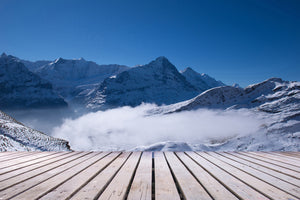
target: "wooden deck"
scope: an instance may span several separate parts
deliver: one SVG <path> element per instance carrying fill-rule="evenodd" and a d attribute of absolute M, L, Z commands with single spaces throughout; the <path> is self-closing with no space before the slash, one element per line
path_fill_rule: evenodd
<path fill-rule="evenodd" d="M 252 199 L 256 200 L 265 199 L 284 199 L 288 200 L 300 199 L 300 152 L 217 152 L 107 152 L 1 152 L 0 157 L 0 199 L 47 199 L 51 200 L 68 199 L 120 199 L 147 200 L 208 199 L 220 199 L 224 200 L 237 199 Z"/>

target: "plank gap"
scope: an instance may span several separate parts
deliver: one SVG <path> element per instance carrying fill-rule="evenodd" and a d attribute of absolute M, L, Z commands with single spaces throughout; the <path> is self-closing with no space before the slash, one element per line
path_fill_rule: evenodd
<path fill-rule="evenodd" d="M 127 200 L 129 192 L 133 182 L 134 178 L 136 174 L 137 169 L 140 163 L 141 158 L 143 154 L 143 152 L 142 152 L 139 157 L 138 161 L 134 169 L 134 171 L 130 179 L 128 187 L 127 186 L 126 192 L 124 198 L 126 200 Z"/>
<path fill-rule="evenodd" d="M 167 159 L 165 155 L 165 153 L 163 153 L 164 157 L 166 161 L 172 176 L 174 182 L 176 186 L 177 191 L 181 200 L 185 200 L 185 197 L 184 197 L 182 189 L 180 187 L 179 183 L 176 178 L 174 173 L 170 165 L 168 160 Z"/>

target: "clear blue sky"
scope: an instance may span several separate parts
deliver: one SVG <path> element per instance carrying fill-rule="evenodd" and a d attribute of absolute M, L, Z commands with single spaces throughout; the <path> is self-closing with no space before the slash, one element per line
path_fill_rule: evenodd
<path fill-rule="evenodd" d="M 95 61 L 100 64 L 116 63 L 131 66 L 147 63 L 159 56 L 165 56 L 180 70 L 189 66 L 201 73 L 206 73 L 217 79 L 229 84 L 238 83 L 243 86 L 264 80 L 270 77 L 282 77 L 283 79 L 300 81 L 300 0 L 197 0 L 193 1 L 183 0 L 44 0 L 0 0 L 0 52 L 5 52 L 27 60 L 53 60 L 58 57 L 69 58 L 82 58 Z"/>

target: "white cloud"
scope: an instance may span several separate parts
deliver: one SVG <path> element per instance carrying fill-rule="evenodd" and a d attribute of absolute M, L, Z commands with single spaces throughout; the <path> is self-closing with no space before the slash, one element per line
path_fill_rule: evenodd
<path fill-rule="evenodd" d="M 149 116 L 145 112 L 155 107 L 155 105 L 145 104 L 134 108 L 126 107 L 86 114 L 76 119 L 66 119 L 61 126 L 54 128 L 52 135 L 56 137 L 63 138 L 69 141 L 72 149 L 77 150 L 129 150 L 139 146 L 149 145 L 154 143 L 166 141 L 172 141 L 185 142 L 195 144 L 208 139 L 219 139 L 236 135 L 244 135 L 254 133 L 259 131 L 260 125 L 264 123 L 253 113 L 247 110 L 230 110 L 226 111 L 201 109 L 200 110 L 183 112 L 164 115 L 155 115 Z"/>

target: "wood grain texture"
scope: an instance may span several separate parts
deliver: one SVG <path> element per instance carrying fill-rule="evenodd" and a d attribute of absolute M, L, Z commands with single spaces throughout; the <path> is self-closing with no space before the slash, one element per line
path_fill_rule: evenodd
<path fill-rule="evenodd" d="M 295 152 L 0 152 L 0 199 L 40 199 L 44 200 L 61 199 L 84 200 L 103 199 L 154 200 L 175 200 L 214 199 L 218 200 L 227 199 L 243 199 L 247 200 L 278 199 L 296 200 L 300 198 L 300 152 Z"/>

